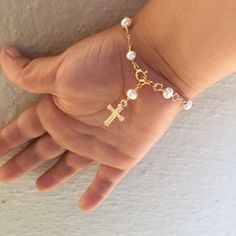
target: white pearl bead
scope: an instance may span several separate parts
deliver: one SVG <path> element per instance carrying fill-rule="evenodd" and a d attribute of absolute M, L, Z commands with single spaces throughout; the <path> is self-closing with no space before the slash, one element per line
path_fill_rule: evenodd
<path fill-rule="evenodd" d="M 127 97 L 132 100 L 133 100 L 137 99 L 138 95 L 137 91 L 134 89 L 129 89 L 127 92 Z"/>
<path fill-rule="evenodd" d="M 191 100 L 188 100 L 186 104 L 184 106 L 185 111 L 186 110 L 190 110 L 191 109 L 193 104 Z"/>
<path fill-rule="evenodd" d="M 174 91 L 171 87 L 168 87 L 164 89 L 163 93 L 163 97 L 166 99 L 170 99 L 173 95 Z"/>
<path fill-rule="evenodd" d="M 135 51 L 129 51 L 126 55 L 127 59 L 131 61 L 132 61 L 136 58 L 136 54 L 137 55 Z"/>
<path fill-rule="evenodd" d="M 124 28 L 128 27 L 127 28 L 131 27 L 132 23 L 132 19 L 128 17 L 124 17 L 126 18 L 122 19 L 121 24 L 122 27 Z"/>

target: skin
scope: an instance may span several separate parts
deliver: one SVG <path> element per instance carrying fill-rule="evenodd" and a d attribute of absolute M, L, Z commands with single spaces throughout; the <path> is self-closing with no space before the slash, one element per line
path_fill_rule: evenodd
<path fill-rule="evenodd" d="M 125 117 L 125 121 L 121 122 L 116 119 L 109 127 L 104 126 L 103 122 L 110 114 L 106 107 L 111 104 L 115 107 L 125 95 L 127 90 L 136 86 L 133 68 L 126 58 L 127 46 L 123 31 L 118 25 L 81 41 L 74 45 L 58 56 L 32 59 L 25 58 L 14 46 L 7 46 L 2 49 L 0 55 L 0 63 L 3 72 L 10 81 L 17 86 L 29 92 L 45 94 L 42 99 L 24 112 L 15 120 L 2 129 L 0 136 L 0 155 L 7 153 L 12 149 L 25 143 L 31 141 L 25 148 L 0 167 L 0 180 L 7 182 L 15 180 L 47 161 L 60 156 L 56 164 L 37 179 L 36 184 L 40 191 L 49 191 L 65 182 L 75 174 L 89 166 L 94 161 L 99 163 L 99 169 L 92 183 L 81 197 L 79 205 L 82 210 L 89 211 L 100 205 L 116 185 L 135 165 L 139 163 L 155 142 L 159 140 L 177 115 L 181 108 L 179 104 L 163 99 L 162 95 L 154 92 L 150 87 L 146 86 L 140 89 L 138 99 L 130 102 L 121 114 Z M 131 30 L 135 50 L 138 56 L 137 60 L 143 69 L 148 70 L 148 74 L 151 79 L 171 86 L 185 96 L 191 98 L 234 70 L 236 66 L 236 54 L 231 49 L 235 46 L 236 30 L 225 23 L 235 24 L 234 14 L 228 14 L 236 5 L 233 1 L 224 1 L 224 6 L 218 7 L 220 1 L 177 1 L 160 0 L 149 2 L 134 18 L 134 25 Z M 225 15 L 221 21 L 219 27 L 213 29 L 213 22 L 217 20 L 219 15 Z M 215 11 L 211 11 L 211 7 L 215 7 Z M 230 42 L 231 50 L 227 49 Z M 222 37 L 226 32 L 228 37 Z"/>

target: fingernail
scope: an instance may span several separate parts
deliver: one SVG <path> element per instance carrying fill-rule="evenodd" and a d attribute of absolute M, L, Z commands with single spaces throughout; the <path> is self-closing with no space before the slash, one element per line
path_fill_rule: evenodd
<path fill-rule="evenodd" d="M 10 45 L 6 46 L 5 46 L 4 50 L 6 54 L 10 56 L 11 57 L 17 57 L 21 56 L 21 54 L 19 50 L 15 47 Z"/>

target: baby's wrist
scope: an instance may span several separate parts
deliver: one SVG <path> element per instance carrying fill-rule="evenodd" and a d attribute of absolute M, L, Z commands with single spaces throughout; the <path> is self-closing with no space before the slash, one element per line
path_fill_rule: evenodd
<path fill-rule="evenodd" d="M 156 35 L 152 35 L 150 28 L 145 26 L 144 22 L 141 21 L 138 16 L 134 18 L 134 25 L 131 30 L 131 34 L 133 39 L 133 43 L 134 47 L 137 52 L 139 59 L 148 69 L 148 70 L 152 72 L 152 76 L 153 80 L 160 81 L 175 88 L 177 92 L 187 99 L 190 99 L 196 96 L 200 92 L 193 88 L 183 79 L 178 76 L 173 69 L 169 62 L 165 60 L 164 56 L 158 53 L 159 49 L 158 43 L 152 38 Z"/>
<path fill-rule="evenodd" d="M 233 73 L 236 68 L 236 57 L 235 50 L 236 46 L 235 42 L 236 36 L 236 32 L 234 28 L 236 22 L 234 13 L 228 14 L 235 5 L 235 1 L 230 1 L 213 11 L 212 8 L 214 4 L 210 1 L 203 6 L 201 2 L 197 1 L 193 8 L 192 1 L 160 1 L 150 0 L 146 6 L 133 18 L 135 23 L 132 29 L 132 33 L 134 40 L 134 46 L 142 58 L 157 74 L 161 74 L 171 82 L 187 97 L 192 98 L 229 74 Z"/>
<path fill-rule="evenodd" d="M 137 92 L 143 87 L 149 87 L 150 92 L 162 94 L 162 97 L 167 100 L 169 100 L 182 106 L 186 110 L 191 109 L 192 105 L 192 101 L 184 96 L 179 92 L 177 87 L 170 81 L 165 78 L 161 75 L 156 73 L 156 71 L 147 64 L 137 53 L 137 52 L 133 46 L 133 39 L 130 31 L 134 26 L 132 25 L 136 23 L 130 18 L 126 16 L 121 22 L 121 26 L 124 31 L 124 37 L 126 42 L 126 46 L 123 53 L 122 49 L 122 54 L 126 55 L 126 58 L 133 70 L 134 77 L 136 82 L 136 85 L 134 89 L 127 90 L 130 91 L 132 96 L 129 97 L 129 91 L 127 94 L 127 98 L 132 100 L 137 98 Z"/>

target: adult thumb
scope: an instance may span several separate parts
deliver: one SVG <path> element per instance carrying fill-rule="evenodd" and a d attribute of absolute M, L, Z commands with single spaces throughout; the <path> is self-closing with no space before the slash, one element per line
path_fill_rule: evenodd
<path fill-rule="evenodd" d="M 19 50 L 13 46 L 5 46 L 0 53 L 0 64 L 3 72 L 10 81 L 17 86 L 27 91 L 34 93 L 55 93 L 56 88 L 55 84 L 57 71 L 62 62 L 62 58 L 60 56 L 46 57 L 42 57 L 31 60 L 23 56 Z"/>

